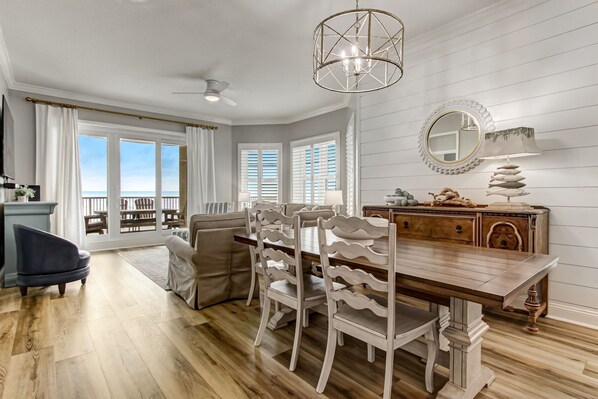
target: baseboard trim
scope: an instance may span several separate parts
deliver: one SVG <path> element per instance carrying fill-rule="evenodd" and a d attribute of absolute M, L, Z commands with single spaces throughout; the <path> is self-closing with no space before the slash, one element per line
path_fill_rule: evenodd
<path fill-rule="evenodd" d="M 17 273 L 6 273 L 5 275 L 4 273 L 4 278 L 3 285 L 5 288 L 12 287 L 16 286 L 17 277 Z"/>
<path fill-rule="evenodd" d="M 545 317 L 549 318 L 574 324 L 589 328 L 598 330 L 598 310 L 581 306 L 555 301 L 549 301 L 549 314 Z"/>

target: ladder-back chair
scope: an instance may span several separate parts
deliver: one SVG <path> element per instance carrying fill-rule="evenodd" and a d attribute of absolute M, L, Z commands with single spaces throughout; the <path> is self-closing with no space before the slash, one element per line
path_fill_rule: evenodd
<path fill-rule="evenodd" d="M 428 350 L 425 374 L 425 385 L 428 392 L 433 392 L 433 371 L 438 348 L 437 315 L 395 301 L 396 225 L 392 223 L 385 227 L 375 226 L 364 219 L 356 217 L 335 216 L 327 221 L 318 219 L 318 239 L 328 304 L 328 336 L 326 353 L 319 381 L 316 389 L 319 394 L 323 392 L 327 383 L 333 362 L 336 346 L 335 338 L 340 331 L 368 343 L 368 360 L 373 362 L 375 358 L 373 347 L 386 351 L 386 360 L 383 399 L 391 398 L 394 360 L 394 350 L 424 335 L 427 343 Z M 337 266 L 339 257 L 349 260 L 358 258 L 367 260 L 369 264 L 387 270 L 386 282 L 361 269 L 342 264 Z M 363 231 L 376 240 L 372 247 L 356 242 L 349 242 L 336 239 L 333 233 L 341 234 L 337 229 L 347 234 L 359 231 Z M 332 280 L 338 277 L 353 285 L 365 284 L 377 294 L 366 294 L 343 287 L 337 289 Z M 330 256 L 337 258 L 335 266 L 330 265 Z"/>
<path fill-rule="evenodd" d="M 254 345 L 259 347 L 268 322 L 270 309 L 270 301 L 273 300 L 296 310 L 296 322 L 294 340 L 289 370 L 294 371 L 297 363 L 302 331 L 305 322 L 304 311 L 327 302 L 323 279 L 312 275 L 303 273 L 301 250 L 300 221 L 299 216 L 287 217 L 280 212 L 269 210 L 265 210 L 258 213 L 256 219 L 256 230 L 260 262 L 263 268 L 264 290 L 264 303 L 260 325 Z M 293 256 L 282 250 L 264 246 L 265 241 L 293 248 L 295 252 Z M 272 229 L 262 228 L 262 223 L 279 224 L 285 227 L 278 229 Z M 286 270 L 271 266 L 268 261 L 283 262 L 287 266 Z M 334 282 L 334 288 L 339 289 L 343 286 Z"/>

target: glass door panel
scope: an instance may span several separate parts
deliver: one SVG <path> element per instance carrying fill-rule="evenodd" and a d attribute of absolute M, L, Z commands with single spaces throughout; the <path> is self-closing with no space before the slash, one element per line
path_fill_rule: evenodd
<path fill-rule="evenodd" d="M 186 202 L 186 147 L 178 145 L 168 144 L 161 144 L 161 180 L 162 229 L 169 229 L 185 226 Z"/>
<path fill-rule="evenodd" d="M 120 233 L 126 233 L 156 230 L 156 142 L 126 139 L 120 139 L 120 205 L 121 209 L 120 222 Z"/>
<path fill-rule="evenodd" d="M 108 145 L 108 141 L 107 137 L 101 137 L 85 135 L 80 135 L 79 138 L 80 165 L 82 190 L 82 206 L 84 218 L 86 235 L 103 235 L 108 233 L 108 174 L 107 163 L 108 155 L 107 151 Z"/>

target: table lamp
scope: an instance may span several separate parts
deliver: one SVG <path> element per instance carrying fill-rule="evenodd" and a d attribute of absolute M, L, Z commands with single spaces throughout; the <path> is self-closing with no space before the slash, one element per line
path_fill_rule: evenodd
<path fill-rule="evenodd" d="M 241 210 L 245 209 L 246 205 L 251 202 L 251 196 L 250 192 L 239 192 L 238 195 L 238 201 L 241 205 Z"/>
<path fill-rule="evenodd" d="M 331 190 L 329 191 L 325 191 L 325 199 L 324 204 L 327 205 L 332 205 L 335 212 L 335 213 L 339 213 L 337 206 L 341 206 L 344 205 L 343 198 L 343 194 L 342 190 Z"/>
<path fill-rule="evenodd" d="M 526 184 L 521 182 L 526 178 L 520 174 L 519 166 L 510 163 L 511 158 L 535 155 L 538 155 L 542 153 L 536 143 L 535 138 L 534 129 L 526 127 L 519 127 L 504 130 L 486 133 L 484 145 L 480 158 L 483 159 L 506 159 L 507 163 L 498 167 L 491 178 L 487 195 L 500 195 L 508 198 L 506 202 L 495 202 L 489 205 L 489 207 L 497 208 L 518 209 L 531 209 L 531 206 L 522 202 L 511 202 L 511 197 L 518 197 L 530 194 L 523 189 Z"/>

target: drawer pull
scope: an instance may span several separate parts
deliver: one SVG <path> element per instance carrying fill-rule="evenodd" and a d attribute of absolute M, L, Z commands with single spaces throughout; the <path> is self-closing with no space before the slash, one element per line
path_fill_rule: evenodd
<path fill-rule="evenodd" d="M 460 234 L 464 231 L 463 230 L 461 225 L 457 225 L 456 227 L 456 231 L 459 235 Z"/>
<path fill-rule="evenodd" d="M 382 218 L 382 215 L 378 213 L 373 213 L 375 214 L 371 214 L 370 217 L 378 218 Z"/>
<path fill-rule="evenodd" d="M 408 229 L 409 225 L 409 222 L 408 221 L 404 221 L 403 223 L 403 227 L 404 229 Z"/>

